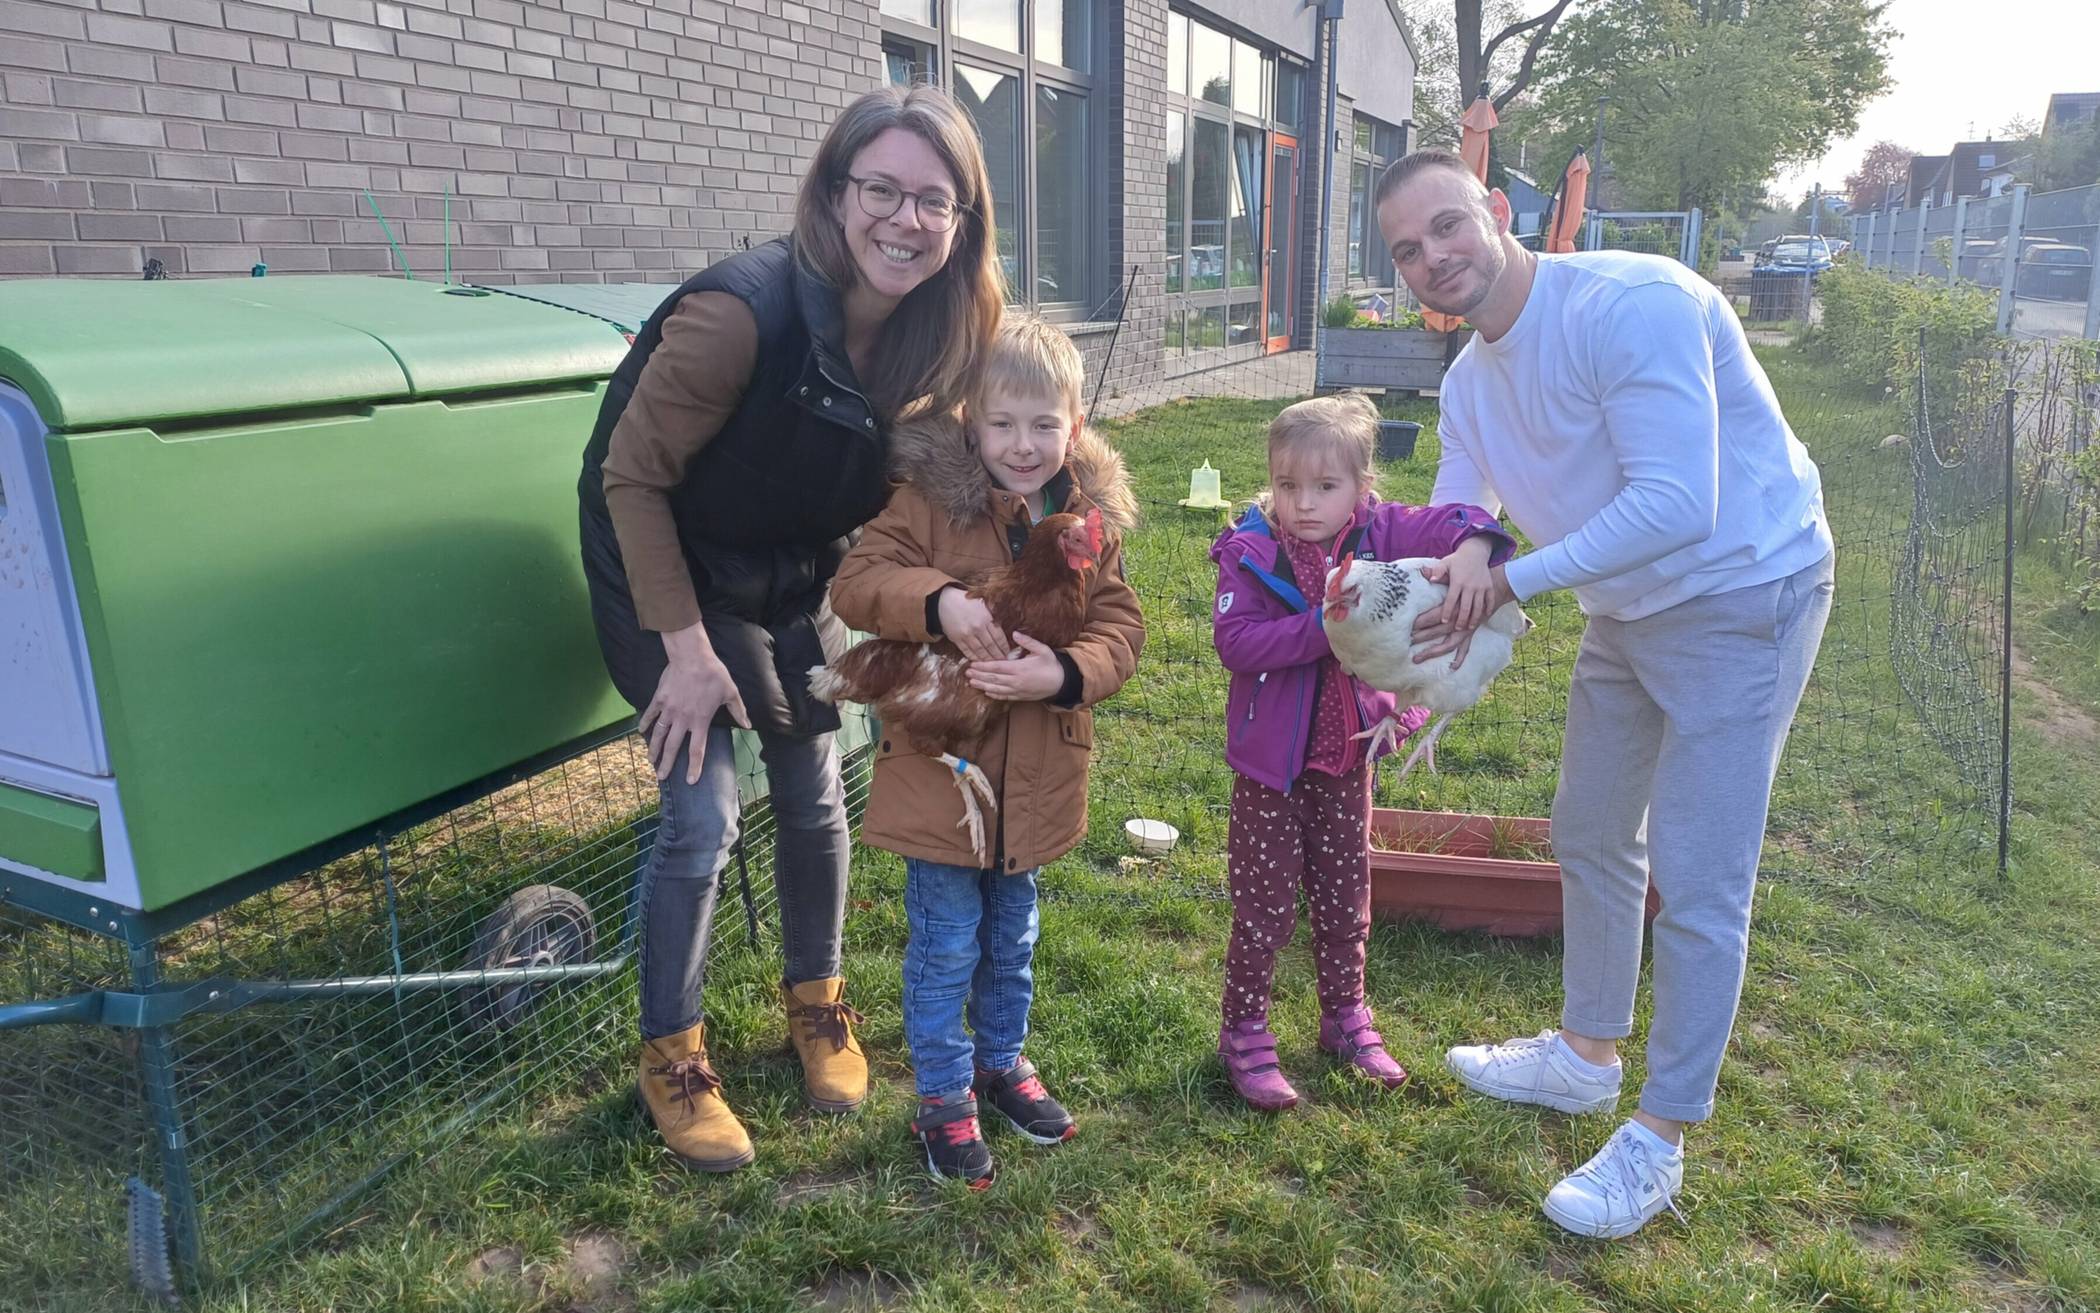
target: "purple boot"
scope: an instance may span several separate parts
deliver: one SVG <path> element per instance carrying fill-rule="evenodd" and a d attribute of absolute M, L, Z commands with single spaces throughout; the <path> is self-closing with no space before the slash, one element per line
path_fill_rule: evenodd
<path fill-rule="evenodd" d="M 1224 1025 L 1221 1029 L 1218 1053 L 1236 1091 L 1253 1108 L 1263 1111 L 1280 1111 L 1293 1107 L 1300 1097 L 1280 1070 L 1275 1037 L 1269 1032 L 1265 1019 L 1254 1018 Z"/>
<path fill-rule="evenodd" d="M 1400 1087 L 1408 1078 L 1408 1074 L 1385 1050 L 1381 1037 L 1373 1027 L 1372 1012 L 1360 1002 L 1324 1017 L 1320 1028 L 1319 1043 L 1322 1049 L 1341 1058 L 1390 1089 Z"/>

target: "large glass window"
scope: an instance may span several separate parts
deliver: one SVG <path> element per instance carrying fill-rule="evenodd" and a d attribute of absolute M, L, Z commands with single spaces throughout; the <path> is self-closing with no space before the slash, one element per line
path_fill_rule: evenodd
<path fill-rule="evenodd" d="M 1166 153 L 1166 180 L 1165 283 L 1167 292 L 1182 292 L 1186 257 L 1186 119 L 1179 111 L 1169 111 L 1167 118 Z"/>
<path fill-rule="evenodd" d="M 1190 20 L 1180 13 L 1172 13 L 1169 18 L 1168 35 L 1168 91 L 1178 94 L 1186 94 L 1188 87 L 1188 55 Z"/>
<path fill-rule="evenodd" d="M 1357 165 L 1352 168 L 1348 215 L 1346 272 L 1351 276 L 1362 276 L 1365 271 L 1365 252 L 1364 239 L 1370 182 L 1369 166 Z"/>
<path fill-rule="evenodd" d="M 1012 76 L 958 62 L 955 66 L 957 96 L 975 122 L 984 143 L 987 170 L 993 194 L 998 253 L 1007 282 L 1009 299 L 1019 299 L 1025 292 L 1020 261 L 1019 150 L 1019 127 L 1018 80 Z"/>
<path fill-rule="evenodd" d="M 1264 99 L 1265 83 L 1263 73 L 1265 61 L 1261 51 L 1245 42 L 1234 41 L 1232 103 L 1236 111 L 1260 117 L 1267 111 Z"/>
<path fill-rule="evenodd" d="M 1230 287 L 1237 288 L 1257 286 L 1259 281 L 1263 202 L 1265 197 L 1263 178 L 1265 167 L 1262 131 L 1237 126 L 1234 130 L 1234 169 L 1229 201 Z"/>
<path fill-rule="evenodd" d="M 1354 119 L 1349 163 L 1351 182 L 1350 205 L 1347 235 L 1347 275 L 1382 285 L 1391 281 L 1393 273 L 1370 199 L 1386 166 L 1404 152 L 1404 130 L 1359 113 Z"/>
<path fill-rule="evenodd" d="M 1085 71 L 1091 68 L 1089 23 L 1092 8 L 1087 0 L 1036 0 L 1036 42 L 1034 57 L 1043 62 Z"/>
<path fill-rule="evenodd" d="M 882 0 L 884 73 L 891 82 L 928 82 L 949 87 L 973 121 L 984 143 L 996 250 L 1012 301 L 1033 306 L 1057 305 L 1064 316 L 1094 304 L 1103 294 L 1097 262 L 1101 216 L 1096 212 L 1099 125 L 1090 109 L 1097 0 Z"/>
<path fill-rule="evenodd" d="M 1021 53 L 1021 0 L 952 0 L 955 32 L 958 36 L 1016 53 Z"/>
<path fill-rule="evenodd" d="M 1232 40 L 1224 34 L 1199 23 L 1192 23 L 1191 42 L 1191 83 L 1198 98 L 1228 107 L 1232 102 Z"/>
<path fill-rule="evenodd" d="M 1289 132 L 1296 133 L 1302 130 L 1305 122 L 1304 96 L 1307 74 L 1303 66 L 1279 59 L 1275 64 L 1275 101 L 1274 116 L 1279 126 Z"/>
<path fill-rule="evenodd" d="M 1037 228 L 1036 300 L 1042 303 L 1077 301 L 1084 296 L 1083 280 L 1088 267 L 1090 194 L 1087 166 L 1087 99 L 1038 83 L 1036 94 Z"/>
<path fill-rule="evenodd" d="M 1188 281 L 1189 291 L 1217 290 L 1225 286 L 1225 248 L 1231 168 L 1228 127 L 1223 123 L 1199 117 L 1194 124 L 1191 167 Z"/>

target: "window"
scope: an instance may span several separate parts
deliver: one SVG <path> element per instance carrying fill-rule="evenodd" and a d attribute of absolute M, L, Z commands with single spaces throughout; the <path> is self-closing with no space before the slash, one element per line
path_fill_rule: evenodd
<path fill-rule="evenodd" d="M 953 0 L 954 30 L 957 36 L 1018 54 L 1022 53 L 1021 38 L 1021 0 Z"/>
<path fill-rule="evenodd" d="M 1301 131 L 1305 122 L 1304 93 L 1308 74 L 1302 66 L 1283 60 L 1275 62 L 1275 98 L 1274 117 L 1280 127 L 1294 134 Z"/>
<path fill-rule="evenodd" d="M 983 140 L 986 163 L 994 201 L 994 219 L 999 257 L 1008 285 L 1009 299 L 1019 299 L 1026 290 L 1021 278 L 1021 254 L 1019 214 L 1019 130 L 1018 81 L 1013 76 L 957 62 L 955 69 L 957 97 L 974 121 Z"/>
<path fill-rule="evenodd" d="M 1095 209 L 1099 127 L 1090 109 L 1096 0 L 880 0 L 885 71 L 891 82 L 925 81 L 948 86 L 971 118 L 984 144 L 997 253 L 1012 302 L 1034 306 L 1090 307 L 1099 297 L 1100 218 Z"/>
<path fill-rule="evenodd" d="M 1404 153 L 1405 130 L 1359 114 L 1353 121 L 1350 167 L 1350 196 L 1347 235 L 1347 276 L 1383 285 L 1392 281 L 1392 269 L 1371 201 L 1378 180 L 1387 165 Z"/>
<path fill-rule="evenodd" d="M 1191 49 L 1192 64 L 1191 83 L 1200 99 L 1223 105 L 1231 105 L 1232 57 L 1232 40 L 1223 33 L 1198 23 L 1192 24 Z"/>
<path fill-rule="evenodd" d="M 1087 163 L 1087 98 L 1039 83 L 1036 92 L 1037 231 L 1036 298 L 1039 304 L 1083 300 L 1088 246 L 1089 195 Z"/>
<path fill-rule="evenodd" d="M 1296 249 L 1299 148 L 1287 140 L 1304 123 L 1304 99 L 1310 78 L 1303 64 L 1286 67 L 1276 54 L 1183 11 L 1168 11 L 1164 162 L 1166 192 L 1163 276 L 1169 320 L 1163 332 L 1170 356 L 1243 349 L 1255 355 L 1291 335 L 1293 299 L 1298 295 L 1294 262 L 1278 255 Z"/>
<path fill-rule="evenodd" d="M 1166 173 L 1165 289 L 1169 292 L 1182 292 L 1187 249 L 1185 193 L 1187 189 L 1186 164 L 1186 119 L 1178 110 L 1167 114 Z"/>
<path fill-rule="evenodd" d="M 887 82 L 895 85 L 938 84 L 935 54 L 931 47 L 900 37 L 886 37 L 882 44 Z"/>

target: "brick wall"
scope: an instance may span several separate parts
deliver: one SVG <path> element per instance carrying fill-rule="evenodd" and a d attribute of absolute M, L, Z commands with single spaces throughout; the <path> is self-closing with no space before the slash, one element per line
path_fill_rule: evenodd
<path fill-rule="evenodd" d="M 154 257 L 175 274 L 236 273 L 263 262 L 274 271 L 385 271 L 393 267 L 387 240 L 363 194 L 368 190 L 419 275 L 442 268 L 448 188 L 455 273 L 486 281 L 665 281 L 785 229 L 801 171 L 838 109 L 880 75 L 876 0 L 654 0 L 546 0 L 0 0 L 0 275 L 136 274 Z"/>

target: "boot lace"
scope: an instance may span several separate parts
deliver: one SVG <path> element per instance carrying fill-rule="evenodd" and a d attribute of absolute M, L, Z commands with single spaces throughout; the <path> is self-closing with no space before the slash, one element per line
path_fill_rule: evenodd
<path fill-rule="evenodd" d="M 722 1082 L 702 1055 L 693 1055 L 659 1066 L 648 1068 L 651 1075 L 663 1078 L 675 1087 L 675 1097 L 684 1104 L 689 1112 L 695 1108 L 698 1098 L 713 1090 L 721 1088 Z"/>
<path fill-rule="evenodd" d="M 841 999 L 840 1001 L 798 1005 L 791 1014 L 808 1023 L 812 1040 L 830 1039 L 835 1051 L 844 1051 L 851 1037 L 850 1024 L 864 1024 L 865 1018 Z"/>

